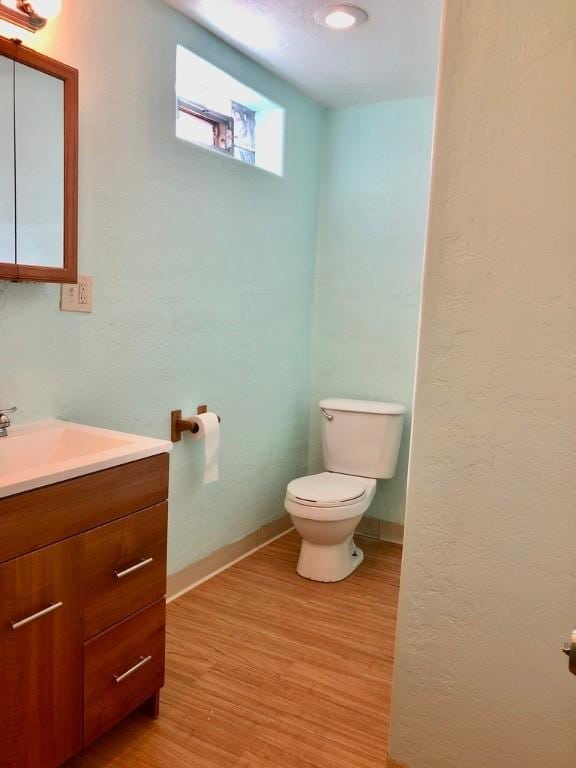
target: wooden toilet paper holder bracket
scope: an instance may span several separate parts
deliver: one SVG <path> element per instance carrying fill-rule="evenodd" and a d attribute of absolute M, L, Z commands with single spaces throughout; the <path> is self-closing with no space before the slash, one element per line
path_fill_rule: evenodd
<path fill-rule="evenodd" d="M 171 441 L 175 443 L 180 441 L 182 438 L 182 432 L 188 431 L 192 433 L 196 433 L 200 430 L 198 425 L 193 419 L 182 419 L 182 410 L 173 410 L 171 413 Z M 208 412 L 208 405 L 200 405 L 197 409 L 197 414 L 200 415 Z M 219 423 L 221 420 L 220 416 L 218 416 Z"/>

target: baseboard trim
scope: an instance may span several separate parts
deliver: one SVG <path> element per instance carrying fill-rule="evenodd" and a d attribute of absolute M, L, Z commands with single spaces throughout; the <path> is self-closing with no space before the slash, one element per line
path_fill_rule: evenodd
<path fill-rule="evenodd" d="M 404 525 L 379 519 L 371 516 L 364 516 L 357 529 L 357 534 L 400 545 L 403 545 L 404 529 Z"/>
<path fill-rule="evenodd" d="M 379 532 L 379 539 L 392 543 L 403 545 L 404 533 L 404 525 L 402 524 L 381 520 L 380 519 Z"/>
<path fill-rule="evenodd" d="M 398 763 L 388 756 L 387 759 L 386 768 L 408 768 L 406 765 Z"/>
<path fill-rule="evenodd" d="M 204 558 L 169 576 L 167 580 L 167 603 L 172 601 L 236 563 L 292 530 L 292 523 L 289 515 L 285 515 L 280 518 L 264 525 L 255 531 L 239 540 L 223 547 Z"/>

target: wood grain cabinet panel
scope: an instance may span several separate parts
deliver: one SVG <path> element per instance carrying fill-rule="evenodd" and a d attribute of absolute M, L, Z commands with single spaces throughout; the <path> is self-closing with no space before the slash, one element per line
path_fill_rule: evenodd
<path fill-rule="evenodd" d="M 88 638 L 164 596 L 166 587 L 167 504 L 163 503 L 101 527 L 82 535 L 84 558 L 84 615 L 85 637 Z"/>
<path fill-rule="evenodd" d="M 163 599 L 87 642 L 85 646 L 84 690 L 84 738 L 86 746 L 112 727 L 136 707 L 150 699 L 164 685 L 165 655 L 165 602 Z"/>
<path fill-rule="evenodd" d="M 5 768 L 49 768 L 59 765 L 82 748 L 83 663 L 82 624 L 81 544 L 78 539 L 71 539 L 0 565 L 0 767 Z"/>
<path fill-rule="evenodd" d="M 31 551 L 106 523 L 134 512 L 165 501 L 168 495 L 168 453 L 155 456 L 5 498 L 0 500 L 0 562 Z"/>

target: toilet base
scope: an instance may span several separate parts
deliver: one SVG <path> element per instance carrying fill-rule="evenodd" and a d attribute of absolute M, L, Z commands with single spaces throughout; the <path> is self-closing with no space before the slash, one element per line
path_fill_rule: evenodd
<path fill-rule="evenodd" d="M 351 535 L 347 540 L 338 544 L 324 545 L 314 544 L 303 539 L 297 566 L 297 573 L 304 578 L 321 582 L 335 582 L 343 580 L 353 573 L 362 562 L 364 558 L 364 552 L 356 546 Z"/>

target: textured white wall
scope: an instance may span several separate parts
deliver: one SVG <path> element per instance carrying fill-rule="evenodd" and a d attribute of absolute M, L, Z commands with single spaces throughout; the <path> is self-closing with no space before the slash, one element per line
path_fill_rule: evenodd
<path fill-rule="evenodd" d="M 576 763 L 576 679 L 568 674 L 560 643 L 576 621 L 576 112 L 576 2 L 570 0 L 451 0 L 446 3 L 428 247 L 426 260 L 397 649 L 391 744 L 391 756 L 413 768 L 572 768 Z"/>

